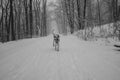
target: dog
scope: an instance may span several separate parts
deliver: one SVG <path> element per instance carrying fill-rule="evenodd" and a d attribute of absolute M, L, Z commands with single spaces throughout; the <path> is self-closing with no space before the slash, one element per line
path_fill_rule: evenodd
<path fill-rule="evenodd" d="M 55 51 L 59 51 L 59 46 L 60 38 L 59 34 L 57 34 L 53 33 L 53 47 L 55 47 Z"/>

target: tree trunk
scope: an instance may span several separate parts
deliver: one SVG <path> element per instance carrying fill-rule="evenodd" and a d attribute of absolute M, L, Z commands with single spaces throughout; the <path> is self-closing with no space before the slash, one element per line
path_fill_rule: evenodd
<path fill-rule="evenodd" d="M 30 22 L 30 34 L 32 38 L 33 32 L 33 20 L 32 7 L 32 0 L 30 0 L 30 4 L 29 8 L 30 8 L 29 12 Z"/>
<path fill-rule="evenodd" d="M 86 19 L 86 12 L 87 2 L 88 1 L 84 0 L 84 6 L 83 17 L 85 21 Z M 86 26 L 86 22 L 84 21 L 82 29 L 84 29 Z"/>
<path fill-rule="evenodd" d="M 81 20 L 80 15 L 81 17 L 81 13 L 80 9 L 81 11 L 80 6 L 80 0 L 77 0 L 77 13 L 78 17 L 77 15 L 78 19 L 77 18 L 78 22 L 78 30 L 82 29 L 81 23 L 80 18 Z"/>
<path fill-rule="evenodd" d="M 10 0 L 10 15 L 9 20 L 10 28 L 11 36 L 11 40 L 15 40 L 15 35 L 14 24 L 14 20 L 13 16 L 14 18 L 13 11 L 13 0 Z"/>

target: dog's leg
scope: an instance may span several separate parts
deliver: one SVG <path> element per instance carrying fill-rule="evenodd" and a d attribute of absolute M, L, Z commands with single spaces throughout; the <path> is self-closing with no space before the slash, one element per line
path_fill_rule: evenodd
<path fill-rule="evenodd" d="M 59 42 L 58 44 L 58 52 L 59 50 Z"/>
<path fill-rule="evenodd" d="M 55 41 L 53 39 L 53 48 L 55 45 Z"/>
<path fill-rule="evenodd" d="M 55 42 L 55 51 L 57 51 L 57 44 Z"/>
<path fill-rule="evenodd" d="M 56 47 L 56 51 L 59 51 L 59 42 Z"/>
<path fill-rule="evenodd" d="M 56 43 L 54 41 L 54 47 L 56 52 Z"/>

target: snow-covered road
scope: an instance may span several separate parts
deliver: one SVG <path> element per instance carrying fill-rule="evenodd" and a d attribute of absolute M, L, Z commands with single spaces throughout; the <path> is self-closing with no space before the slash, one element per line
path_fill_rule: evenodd
<path fill-rule="evenodd" d="M 58 52 L 55 51 L 52 46 L 52 36 L 48 36 L 48 37 L 33 39 L 22 40 L 20 41 L 15 42 L 11 42 L 4 44 L 0 45 L 0 80 L 120 80 L 120 52 L 115 51 L 115 48 L 111 46 L 109 46 L 99 45 L 93 42 L 87 42 L 79 40 L 78 39 L 77 37 L 71 36 L 61 36 L 60 45 L 60 51 Z"/>

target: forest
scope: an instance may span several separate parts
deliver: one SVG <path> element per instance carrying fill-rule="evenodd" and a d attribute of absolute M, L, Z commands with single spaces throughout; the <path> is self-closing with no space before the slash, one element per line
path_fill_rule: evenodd
<path fill-rule="evenodd" d="M 17 40 L 25 38 L 31 38 L 36 35 L 36 36 L 40 35 L 38 36 L 45 36 L 47 34 L 46 31 L 46 6 L 47 0 L 0 0 L 0 7 L 1 11 L 0 12 L 1 12 L 0 17 L 1 15 L 0 20 L 0 40 L 1 42 L 5 42 L 10 41 Z M 40 33 L 41 31 L 41 35 Z"/>
<path fill-rule="evenodd" d="M 22 39 L 35 37 L 39 37 L 46 36 L 50 34 L 50 30 L 51 26 L 50 27 L 51 21 L 51 20 L 54 20 L 57 24 L 57 25 L 59 32 L 60 33 L 65 35 L 69 33 L 72 34 L 73 34 L 76 32 L 80 33 L 78 34 L 80 35 L 84 33 L 83 37 L 86 41 L 89 37 L 90 38 L 96 37 L 93 31 L 95 27 L 99 28 L 100 30 L 100 36 L 98 37 L 117 37 L 120 41 L 120 21 L 119 23 L 120 17 L 120 1 L 118 0 L 56 0 L 56 2 L 55 3 L 51 2 L 48 1 L 50 0 L 0 0 L 0 42 L 4 43 L 5 42 L 17 40 Z M 106 35 L 105 34 L 106 31 L 104 30 L 102 26 L 106 24 L 110 24 L 108 28 L 112 28 L 113 32 Z M 50 5 L 51 6 L 55 8 L 53 10 L 49 10 Z M 52 15 L 56 16 L 54 18 L 54 19 L 51 18 Z"/>

